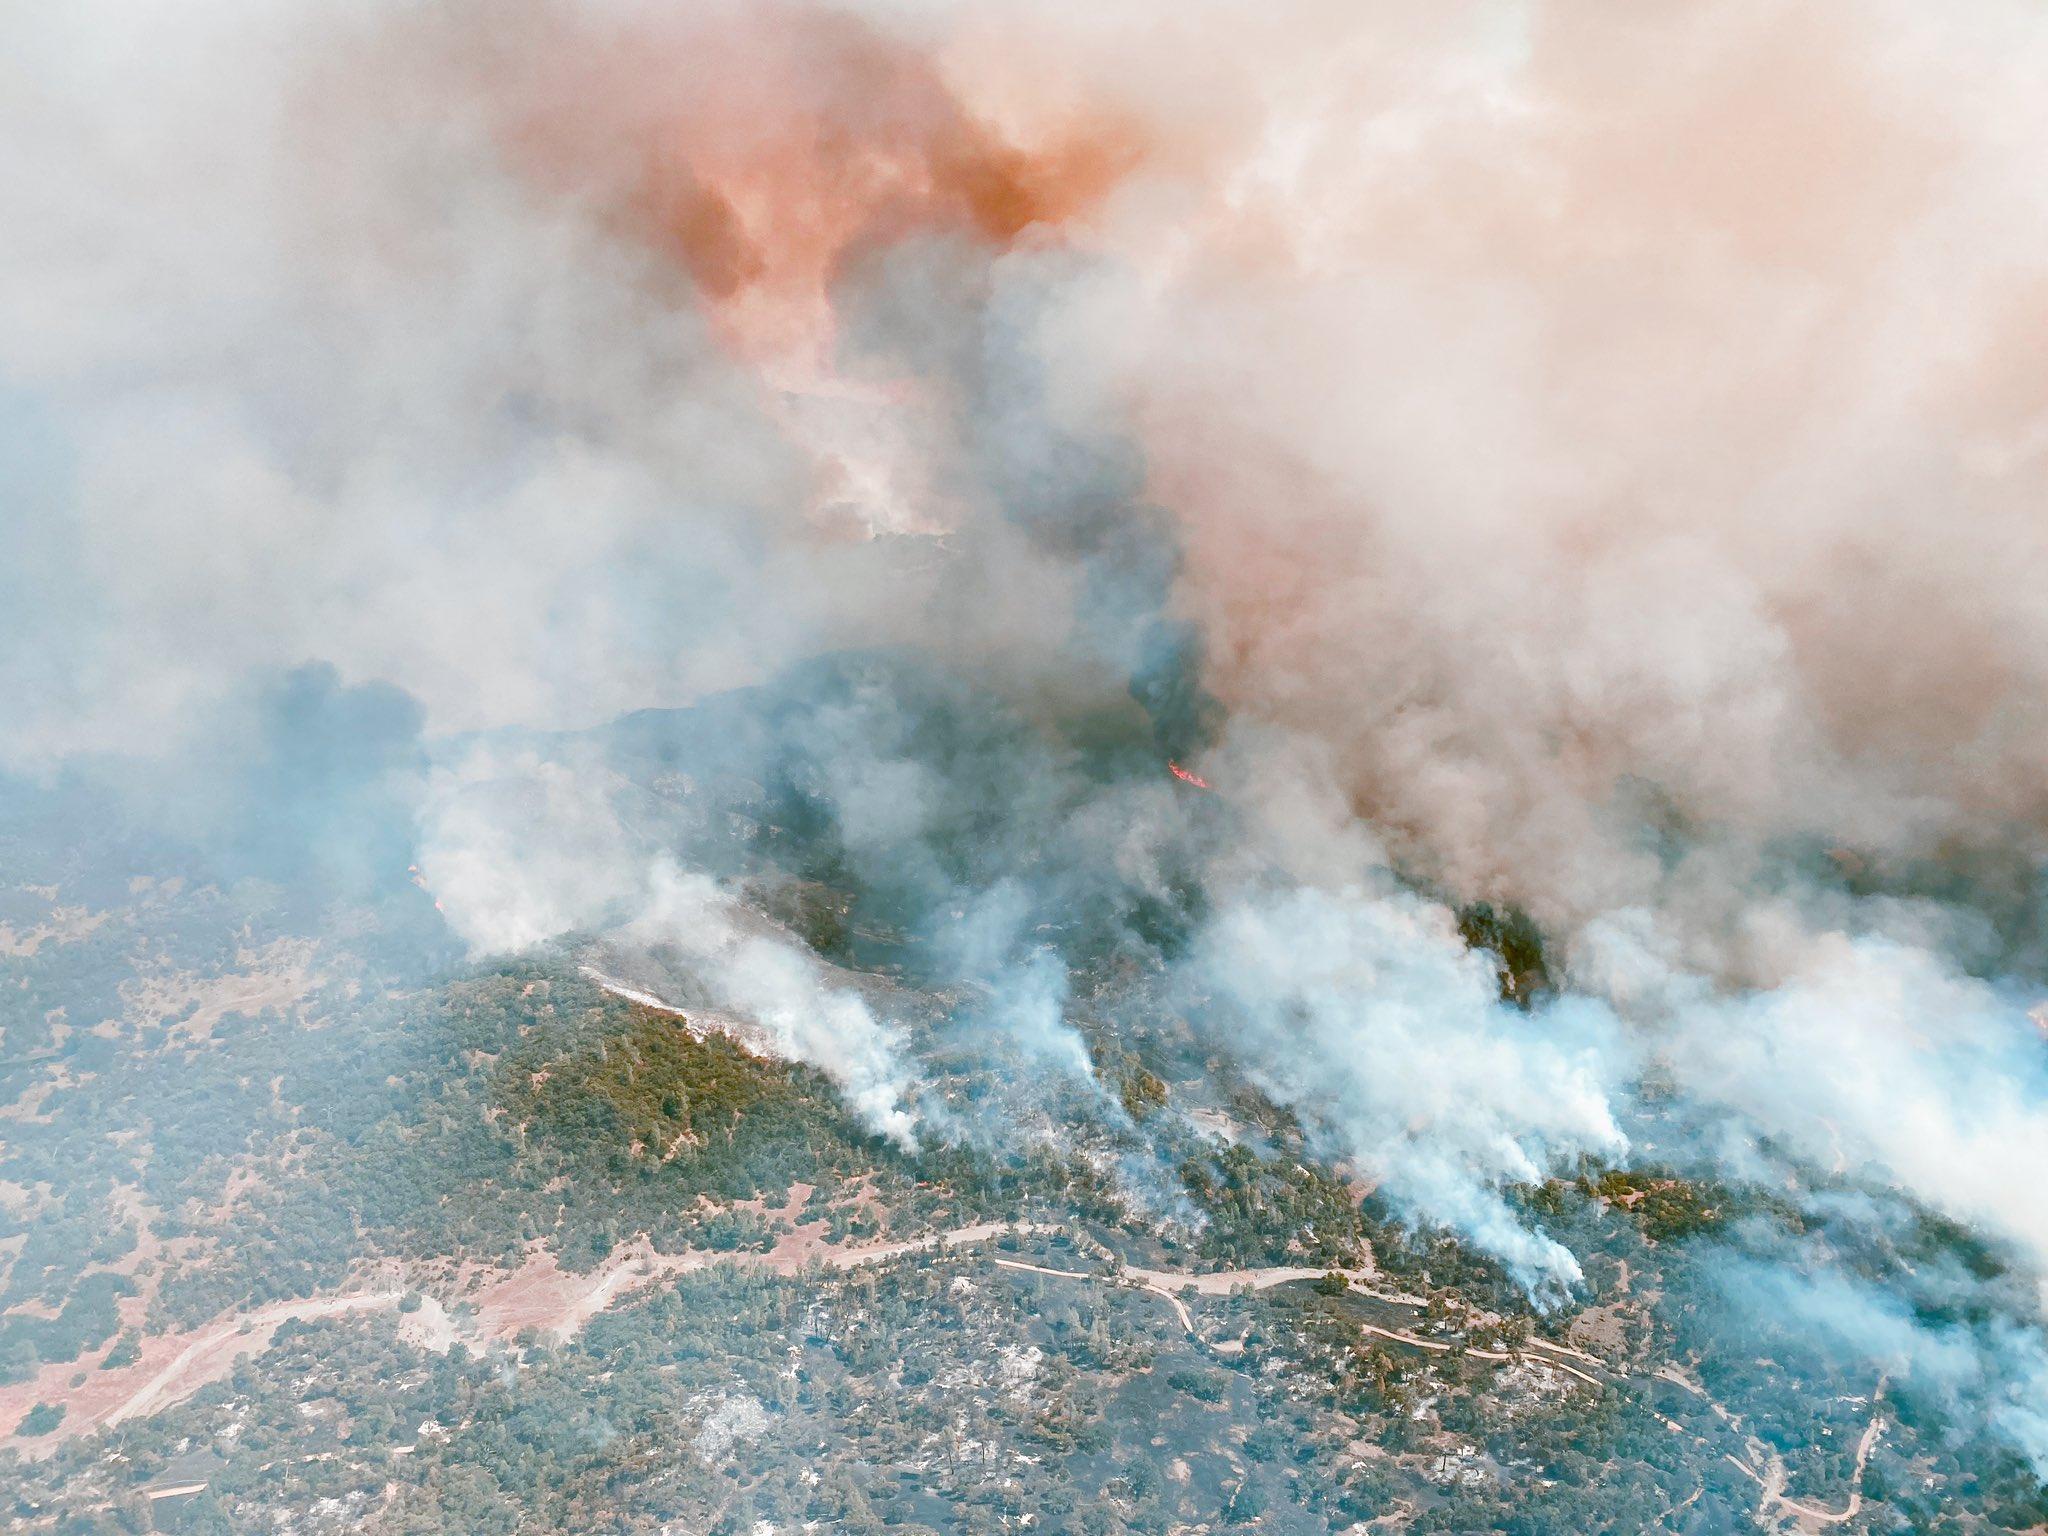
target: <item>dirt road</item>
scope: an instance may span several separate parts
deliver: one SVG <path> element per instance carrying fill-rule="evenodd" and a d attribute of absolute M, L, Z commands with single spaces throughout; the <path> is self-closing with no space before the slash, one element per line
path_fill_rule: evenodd
<path fill-rule="evenodd" d="M 1850 1494 L 1844 1508 L 1836 1511 L 1785 1495 L 1787 1475 L 1781 1459 L 1775 1452 L 1763 1453 L 1764 1466 L 1761 1470 L 1732 1454 L 1724 1453 L 1726 1459 L 1758 1484 L 1762 1490 L 1758 1514 L 1763 1517 L 1774 1507 L 1782 1509 L 1799 1522 L 1822 1526 L 1844 1523 L 1857 1517 L 1864 1503 L 1861 1487 L 1868 1458 L 1885 1425 L 1880 1406 L 1888 1382 L 1881 1377 L 1872 1396 L 1872 1415 L 1860 1439 L 1856 1453 Z M 1759 1448 L 1752 1442 L 1751 1455 L 1759 1455 Z"/>
<path fill-rule="evenodd" d="M 283 1322 L 336 1316 L 350 1312 L 396 1308 L 403 1293 L 398 1289 L 271 1304 L 214 1326 L 187 1343 L 179 1352 L 138 1387 L 95 1421 L 99 1424 L 114 1425 L 179 1400 L 207 1382 L 224 1374 L 241 1355 L 263 1350 Z"/>
<path fill-rule="evenodd" d="M 677 1254 L 659 1253 L 643 1238 L 617 1251 L 594 1271 L 563 1271 L 551 1254 L 538 1248 L 521 1268 L 481 1276 L 462 1297 L 473 1314 L 459 1334 L 474 1341 L 507 1340 L 530 1328 L 565 1341 L 622 1299 L 654 1283 L 726 1261 L 795 1276 L 813 1262 L 841 1272 L 914 1254 L 966 1248 L 1008 1236 L 1048 1235 L 1056 1229 L 1041 1223 L 986 1221 L 914 1238 L 876 1243 L 813 1241 L 758 1254 L 690 1250 Z M 264 1350 L 282 1323 L 396 1308 L 405 1291 L 391 1282 L 381 1287 L 273 1304 L 221 1318 L 194 1332 L 149 1340 L 142 1359 L 125 1371 L 100 1375 L 90 1391 L 62 1394 L 70 1411 L 50 1442 L 159 1411 L 228 1374 L 237 1358 Z M 1320 1270 L 1287 1268 L 1208 1272 L 1165 1271 L 1133 1267 L 1122 1272 L 1121 1280 L 1164 1299 L 1188 1333 L 1195 1332 L 1194 1318 L 1178 1291 L 1215 1296 L 1245 1285 L 1257 1290 L 1322 1274 Z M 441 1353 L 459 1337 L 441 1299 L 430 1295 L 409 1320 L 415 1343 Z M 1098 1283 L 1119 1278 L 1101 1273 L 1061 1270 L 998 1257 L 1003 1266 Z"/>
<path fill-rule="evenodd" d="M 727 1263 L 797 1276 L 813 1263 L 841 1272 L 918 1253 L 953 1251 L 1013 1236 L 1049 1235 L 1059 1229 L 1042 1224 L 987 1221 L 904 1240 L 874 1243 L 812 1241 L 763 1253 L 712 1252 L 657 1253 L 644 1237 L 620 1249 L 590 1273 L 565 1272 L 543 1248 L 516 1271 L 485 1272 L 462 1296 L 472 1314 L 459 1333 L 474 1340 L 508 1339 L 530 1328 L 564 1340 L 630 1294 L 659 1280 Z M 225 1318 L 187 1337 L 156 1340 L 128 1373 L 133 1381 L 102 1381 L 99 1392 L 80 1395 L 54 1439 L 147 1415 L 178 1402 L 230 1371 L 238 1357 L 265 1349 L 284 1322 L 396 1308 L 406 1291 L 394 1285 L 270 1305 Z M 1129 1286 L 1163 1299 L 1189 1336 L 1198 1333 L 1186 1296 L 1220 1297 L 1321 1278 L 1328 1270 L 1302 1267 L 1193 1271 L 1130 1266 L 1075 1270 L 994 1254 L 989 1261 L 999 1268 L 1094 1284 Z M 1845 1508 L 1837 1511 L 1787 1496 L 1782 1460 L 1747 1441 L 1744 1456 L 1723 1454 L 1761 1489 L 1759 1515 L 1778 1509 L 1805 1525 L 1828 1526 L 1852 1520 L 1862 1509 L 1861 1476 L 1883 1427 L 1881 1381 L 1855 1458 L 1855 1483 Z M 1597 1388 L 1608 1384 L 1595 1370 L 1617 1375 L 1615 1367 L 1571 1346 L 1533 1337 L 1520 1352 L 1464 1346 L 1470 1357 L 1502 1364 L 1532 1353 L 1550 1367 Z M 459 1334 L 441 1300 L 430 1295 L 408 1321 L 414 1342 L 439 1352 L 452 1346 Z M 1451 1341 L 1359 1320 L 1359 1331 L 1428 1353 L 1448 1354 L 1459 1346 Z M 1420 1308 L 1423 1299 L 1373 1288 L 1376 1271 L 1369 1265 L 1341 1272 L 1358 1292 L 1384 1302 Z M 1705 1399 L 1732 1433 L 1741 1433 L 1740 1421 L 1693 1382 L 1668 1365 L 1652 1373 Z"/>

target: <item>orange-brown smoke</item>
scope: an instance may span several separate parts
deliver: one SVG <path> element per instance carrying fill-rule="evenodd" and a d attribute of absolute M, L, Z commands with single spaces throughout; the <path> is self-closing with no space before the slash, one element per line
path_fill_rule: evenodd
<path fill-rule="evenodd" d="M 664 6 L 641 0 L 466 0 L 313 25 L 311 1 L 274 7 L 279 47 L 251 54 L 304 103 L 295 140 L 218 126 L 255 95 L 227 87 L 170 103 L 195 126 L 175 153 L 151 120 L 96 192 L 22 219 L 55 253 L 10 334 L 14 352 L 58 352 L 57 310 L 91 356 L 116 302 L 64 306 L 80 273 L 141 305 L 162 287 L 180 326 L 252 313 L 234 346 L 282 375 L 332 364 L 299 456 L 330 453 L 347 471 L 308 477 L 311 519 L 378 454 L 394 484 L 489 484 L 503 400 L 547 401 L 561 480 L 474 536 L 478 548 L 549 551 L 513 561 L 527 608 L 554 608 L 555 505 L 632 506 L 630 549 L 660 544 L 671 486 L 734 512 L 723 546 L 775 550 L 829 528 L 881 533 L 998 525 L 1001 494 L 1069 472 L 1051 452 L 993 491 L 979 396 L 946 372 L 955 355 L 1009 349 L 1021 460 L 1071 427 L 1130 443 L 1180 548 L 1174 604 L 1205 641 L 1208 684 L 1240 722 L 1310 738 L 1350 807 L 1444 889 L 1524 904 L 1561 929 L 1620 907 L 1678 908 L 1709 884 L 1745 892 L 1762 848 L 1848 849 L 1880 881 L 1964 845 L 2048 848 L 2048 548 L 2039 488 L 2048 459 L 2048 199 L 2039 170 L 2048 28 L 2023 0 L 1603 5 L 1307 0 L 1226 9 L 1155 2 Z M 587 685 L 509 609 L 406 642 L 389 620 L 370 626 L 360 670 L 511 716 Z M 801 599 L 781 583 L 742 606 L 792 645 L 906 613 L 834 574 Z M 927 307 L 893 291 L 874 346 L 848 337 L 890 254 L 924 240 L 959 253 Z M 1001 570 L 945 622 L 1045 621 L 1086 574 L 1035 572 L 1011 610 L 979 602 Z M 109 516 L 182 531 L 196 514 L 134 512 L 181 480 L 148 463 L 104 494 Z M 610 659 L 645 622 L 587 598 L 586 656 Z M 70 250 L 127 250 L 111 208 L 153 238 L 130 273 L 79 267 Z M 314 320 L 381 345 L 266 352 Z M 1715 844 L 1727 867 L 1677 866 L 1645 828 Z M 466 645 L 480 631 L 534 659 L 492 674 Z M 246 476 L 195 501 L 269 508 L 278 498 Z M 330 234 L 277 257 L 272 219 Z M 149 571 L 128 607 L 159 623 Z"/>
<path fill-rule="evenodd" d="M 1177 604 L 1206 636 L 1210 683 L 1239 718 L 1311 736 L 1404 861 L 1461 894 L 1521 902 L 1562 927 L 1619 906 L 1687 899 L 1642 841 L 1642 816 L 1714 831 L 1738 851 L 1804 838 L 1896 866 L 2012 824 L 2043 833 L 2048 588 L 2038 495 L 2048 397 L 2037 355 L 2048 261 L 2031 148 L 2048 125 L 2017 64 L 1982 73 L 1979 60 L 2039 56 L 2042 30 L 2007 0 L 1979 0 L 1960 21 L 1828 1 L 1792 10 L 1741 0 L 1615 16 L 1607 7 L 1290 3 L 1247 16 L 1112 2 L 1078 15 L 1001 2 L 930 14 L 781 3 L 691 10 L 533 0 L 446 50 L 516 177 L 658 259 L 734 358 L 767 383 L 782 430 L 814 464 L 812 506 L 854 504 L 863 533 L 952 527 L 931 445 L 957 410 L 944 382 L 842 354 L 844 300 L 877 256 L 920 236 L 964 242 L 991 265 L 1014 249 L 1058 241 L 1087 256 L 1038 335 L 1058 411 L 1134 438 L 1186 550 Z"/>
<path fill-rule="evenodd" d="M 843 316 L 836 292 L 850 273 L 917 238 L 951 239 L 991 261 L 1007 250 L 1056 243 L 1145 158 L 1135 117 L 1106 102 L 1010 102 L 1000 124 L 979 114 L 945 79 L 929 38 L 879 26 L 851 10 L 792 3 L 685 8 L 617 7 L 539 0 L 513 6 L 487 26 L 403 28 L 408 53 L 425 46 L 441 89 L 480 111 L 512 173 L 546 203 L 605 228 L 671 271 L 680 302 L 697 311 L 732 358 L 758 378 L 784 435 L 810 467 L 804 513 L 813 529 L 838 535 L 941 530 L 959 520 L 920 441 L 948 407 L 925 379 L 842 355 Z"/>
<path fill-rule="evenodd" d="M 1036 138 L 1016 143 L 973 115 L 919 47 L 850 13 L 790 3 L 635 17 L 611 25 L 567 8 L 528 30 L 511 70 L 483 84 L 499 101 L 513 154 L 542 184 L 565 196 L 595 200 L 618 227 L 673 259 L 690 276 L 726 339 L 744 356 L 771 369 L 827 369 L 833 337 L 832 287 L 863 256 L 918 234 L 947 233 L 1002 248 L 1034 231 L 1048 234 L 1095 204 L 1142 156 L 1132 125 L 1101 112 L 1036 126 Z"/>
<path fill-rule="evenodd" d="M 1763 848 L 1849 846 L 1892 876 L 1974 845 L 2031 860 L 2048 847 L 2048 511 L 2048 373 L 2040 340 L 2048 278 L 2048 199 L 2033 168 L 2048 116 L 2031 77 L 2048 53 L 2037 9 L 1993 0 L 1943 11 L 1841 3 L 1612 7 L 1563 1 L 1529 7 L 1293 4 L 1252 19 L 1109 5 L 1063 39 L 1083 88 L 1142 101 L 1164 174 L 1117 197 L 1096 236 L 1115 262 L 1049 339 L 1076 417 L 1129 419 L 1144 442 L 1153 495 L 1177 515 L 1187 558 L 1178 599 L 1209 642 L 1209 681 L 1241 720 L 1277 724 L 1323 744 L 1355 809 L 1386 832 L 1404 860 L 1462 894 L 1523 902 L 1561 929 L 1615 907 L 1745 909 Z M 974 53 L 991 91 L 1016 47 Z"/>

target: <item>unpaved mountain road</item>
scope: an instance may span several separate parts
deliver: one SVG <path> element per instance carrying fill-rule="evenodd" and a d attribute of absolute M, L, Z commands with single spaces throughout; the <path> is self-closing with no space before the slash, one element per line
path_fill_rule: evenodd
<path fill-rule="evenodd" d="M 1870 1454 L 1885 1425 L 1879 1407 L 1887 1382 L 1881 1378 L 1872 1397 L 1872 1415 L 1859 1441 L 1854 1464 L 1851 1491 L 1844 1509 L 1836 1511 L 1785 1495 L 1786 1473 L 1781 1459 L 1773 1452 L 1762 1453 L 1765 1464 L 1762 1471 L 1727 1452 L 1724 1457 L 1764 1489 L 1758 1513 L 1763 1517 L 1773 1506 L 1787 1511 L 1797 1520 L 1822 1525 L 1844 1524 L 1860 1513 L 1863 1504 L 1862 1481 Z M 1752 1441 L 1751 1454 L 1759 1454 L 1759 1448 Z"/>
<path fill-rule="evenodd" d="M 762 1255 L 708 1250 L 660 1253 L 643 1237 L 621 1247 L 592 1271 L 563 1271 L 548 1252 L 538 1249 L 516 1270 L 479 1273 L 459 1298 L 474 1314 L 458 1332 L 441 1298 L 428 1294 L 406 1320 L 407 1335 L 421 1347 L 444 1353 L 459 1337 L 475 1342 L 510 1339 L 529 1328 L 565 1340 L 621 1299 L 655 1282 L 727 1262 L 798 1276 L 811 1262 L 839 1272 L 919 1253 L 968 1247 L 1008 1235 L 1031 1236 L 1054 1230 L 1037 1223 L 983 1222 L 909 1239 L 878 1243 L 798 1243 Z M 388 1268 L 372 1278 L 372 1288 L 273 1303 L 221 1317 L 196 1329 L 147 1339 L 140 1360 L 128 1367 L 91 1373 L 83 1387 L 45 1392 L 67 1407 L 65 1418 L 51 1435 L 7 1442 L 42 1455 L 66 1438 L 156 1412 L 186 1399 L 203 1386 L 226 1376 L 239 1358 L 265 1350 L 283 1323 L 397 1309 L 407 1290 Z M 33 1381 L 0 1390 L 0 1413 L 18 1423 L 41 1385 Z"/>
<path fill-rule="evenodd" d="M 284 1322 L 336 1316 L 351 1312 L 396 1308 L 404 1292 L 392 1290 L 274 1303 L 215 1325 L 201 1333 L 97 1421 L 112 1426 L 175 1402 L 215 1375 L 224 1373 L 238 1356 L 264 1347 Z"/>
<path fill-rule="evenodd" d="M 655 1282 L 726 1263 L 797 1277 L 814 1264 L 839 1273 L 920 1253 L 950 1252 L 1005 1238 L 1050 1235 L 1059 1229 L 1042 1223 L 989 1221 L 891 1242 L 781 1245 L 765 1254 L 700 1250 L 661 1254 L 643 1237 L 621 1247 L 594 1270 L 580 1274 L 561 1270 L 543 1249 L 517 1270 L 490 1274 L 463 1296 L 475 1314 L 459 1334 L 439 1297 L 427 1296 L 407 1320 L 408 1336 L 421 1347 L 443 1352 L 459 1337 L 506 1340 L 529 1328 L 566 1340 L 619 1300 Z M 182 1338 L 159 1339 L 111 1397 L 102 1386 L 34 1449 L 45 1453 L 63 1438 L 159 1411 L 229 1373 L 238 1357 L 263 1350 L 283 1323 L 396 1309 L 407 1291 L 388 1284 L 380 1288 L 271 1304 L 219 1320 Z M 1184 1297 L 1219 1297 L 1323 1278 L 1329 1270 L 1305 1267 L 1189 1271 L 1114 1264 L 1099 1270 L 1064 1269 L 996 1253 L 988 1256 L 996 1268 L 1054 1278 L 1138 1289 L 1165 1300 L 1188 1335 L 1197 1336 L 1196 1320 Z M 1783 1460 L 1745 1437 L 1745 1457 L 1723 1454 L 1761 1489 L 1759 1517 L 1776 1508 L 1802 1523 L 1826 1527 L 1851 1520 L 1862 1510 L 1861 1476 L 1883 1427 L 1881 1380 L 1856 1454 L 1854 1484 L 1845 1508 L 1837 1511 L 1787 1496 Z M 1532 1337 L 1521 1352 L 1463 1346 L 1471 1358 L 1502 1363 L 1538 1355 L 1546 1366 L 1598 1388 L 1631 1374 L 1578 1349 Z M 1433 1355 L 1458 1350 L 1459 1342 L 1356 1320 L 1360 1332 Z M 1339 1272 L 1356 1292 L 1380 1302 L 1420 1308 L 1422 1298 L 1376 1289 L 1370 1265 Z M 1741 1433 L 1739 1420 L 1698 1385 L 1668 1366 L 1650 1374 L 1705 1400 L 1731 1433 Z M 1684 1427 L 1658 1415 L 1676 1433 Z"/>

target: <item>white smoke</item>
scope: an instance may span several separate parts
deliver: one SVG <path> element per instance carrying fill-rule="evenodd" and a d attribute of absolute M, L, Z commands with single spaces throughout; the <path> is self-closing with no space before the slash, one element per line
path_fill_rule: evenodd
<path fill-rule="evenodd" d="M 916 1117 L 904 1104 L 911 1077 L 897 1033 L 881 1022 L 854 991 L 829 985 L 816 958 L 782 937 L 748 929 L 743 909 L 710 878 L 659 860 L 650 873 L 648 903 L 625 932 L 677 952 L 715 997 L 759 1026 L 788 1056 L 817 1066 L 836 1082 L 852 1110 L 869 1128 L 908 1149 L 914 1148 Z"/>
<path fill-rule="evenodd" d="M 1195 965 L 1227 1021 L 1223 1036 L 1275 1100 L 1293 1109 L 1330 1152 L 1353 1159 L 1400 1209 L 1425 1222 L 1453 1227 L 1501 1261 L 1533 1292 L 1559 1294 L 1582 1278 L 1571 1252 L 1527 1226 L 1502 1200 L 1501 1186 L 1541 1182 L 1557 1166 L 1582 1156 L 1618 1159 L 1628 1147 L 1610 1106 L 1615 1089 L 1611 1022 L 1602 1009 L 1572 1007 L 1532 1021 L 1501 1004 L 1493 965 L 1464 946 L 1449 911 L 1400 891 L 1296 889 L 1270 895 L 1228 895 L 1201 936 Z"/>
<path fill-rule="evenodd" d="M 506 759 L 478 751 L 436 778 L 423 819 L 418 855 L 421 882 L 435 897 L 447 922 L 475 955 L 523 953 L 571 931 L 595 928 L 626 915 L 643 884 L 644 853 L 628 837 L 603 790 L 601 774 L 519 754 Z"/>
<path fill-rule="evenodd" d="M 484 748 L 441 777 L 425 813 L 419 870 L 451 926 L 478 956 L 525 953 L 571 933 L 605 931 L 672 956 L 703 993 L 761 1030 L 780 1055 L 817 1067 L 833 1080 L 862 1124 L 907 1148 L 915 1145 L 916 1116 L 906 1105 L 914 1080 L 899 1033 L 850 988 L 832 983 L 818 960 L 788 936 L 771 929 L 707 875 L 684 870 L 666 856 L 653 855 L 623 826 L 595 767 L 574 770 L 524 754 L 505 759 Z"/>
<path fill-rule="evenodd" d="M 1898 1183 L 1937 1211 L 2008 1241 L 2048 1268 L 2048 1192 L 2015 1173 L 2048 1157 L 2048 1060 L 2039 1023 L 2010 991 L 1952 971 L 1933 954 L 1884 939 L 1828 935 L 1812 941 L 1788 981 L 1769 991 L 1729 995 L 1660 954 L 1651 916 L 1609 920 L 1589 932 L 1573 974 L 1647 1029 L 1662 1062 L 1697 1102 L 1724 1110 L 1729 1142 L 1717 1149 L 1724 1162 L 1739 1166 L 1760 1136 L 1814 1168 Z"/>

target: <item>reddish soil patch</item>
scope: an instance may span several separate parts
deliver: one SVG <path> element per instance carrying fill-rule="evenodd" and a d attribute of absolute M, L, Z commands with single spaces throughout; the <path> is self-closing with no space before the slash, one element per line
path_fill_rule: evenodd
<path fill-rule="evenodd" d="M 63 1438 L 166 1408 L 227 1373 L 240 1355 L 262 1351 L 284 1321 L 396 1306 L 401 1293 L 395 1290 L 280 1303 L 201 1328 L 144 1339 L 136 1362 L 112 1372 L 96 1369 L 105 1347 L 74 1362 L 46 1364 L 29 1381 L 0 1388 L 0 1423 L 11 1431 L 6 1443 L 32 1456 L 47 1454 Z M 11 1429 L 35 1402 L 62 1403 L 68 1412 L 53 1433 L 32 1439 L 13 1438 Z M 80 1386 L 69 1384 L 82 1371 L 86 1378 Z"/>

